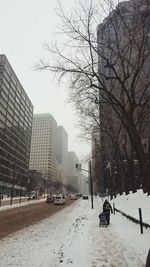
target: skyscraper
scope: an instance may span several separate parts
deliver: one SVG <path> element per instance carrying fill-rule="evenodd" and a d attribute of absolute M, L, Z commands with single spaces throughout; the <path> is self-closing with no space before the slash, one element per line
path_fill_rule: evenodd
<path fill-rule="evenodd" d="M 67 164 L 68 148 L 68 135 L 64 128 L 62 127 L 64 126 L 58 126 L 57 129 L 57 147 L 56 145 L 57 149 L 57 163 L 62 165 L 65 172 L 66 172 L 67 168 Z"/>
<path fill-rule="evenodd" d="M 69 151 L 68 154 L 68 169 L 67 173 L 68 179 L 68 191 L 73 192 L 78 192 L 79 190 L 79 173 L 77 169 L 76 170 L 76 165 L 79 161 L 78 157 L 77 156 L 74 151 Z"/>
<path fill-rule="evenodd" d="M 66 178 L 67 173 L 67 169 L 68 155 L 68 135 L 63 126 L 58 126 L 57 129 L 57 146 L 56 144 L 57 150 L 57 162 L 58 166 L 57 171 L 57 177 L 60 182 L 61 182 L 63 186 L 64 184 L 63 188 L 64 194 L 65 192 L 65 186 L 67 182 L 67 176 Z"/>
<path fill-rule="evenodd" d="M 26 190 L 28 180 L 29 160 L 31 139 L 32 123 L 33 110 L 33 106 L 21 84 L 7 59 L 5 55 L 0 55 L 0 186 L 3 194 L 10 194 L 10 191 L 13 187 L 13 191 L 17 193 L 18 190 Z"/>
<path fill-rule="evenodd" d="M 56 155 L 56 142 L 57 128 L 57 124 L 55 120 L 51 114 L 47 113 L 42 113 L 44 114 L 35 114 L 33 117 L 32 139 L 31 142 L 30 164 L 30 169 L 35 169 L 42 173 L 44 179 L 48 179 L 50 181 L 54 181 L 56 178 L 56 170 L 57 166 Z"/>
<path fill-rule="evenodd" d="M 150 8 L 149 1 L 143 0 L 133 0 L 129 1 L 120 2 L 102 23 L 98 27 L 97 36 L 99 63 L 98 67 L 99 79 L 103 84 L 104 91 L 100 91 L 100 116 L 101 138 L 100 142 L 103 149 L 101 149 L 103 155 L 102 164 L 107 166 L 107 160 L 111 163 L 110 168 L 106 167 L 105 172 L 109 178 L 109 186 L 114 192 L 116 189 L 121 191 L 127 188 L 126 193 L 131 189 L 135 190 L 135 185 L 140 188 L 142 183 L 145 191 L 148 186 L 146 175 L 149 178 L 149 167 L 145 166 L 145 162 L 148 162 L 149 132 L 149 116 L 150 112 L 149 101 L 149 86 L 150 82 L 149 73 L 150 64 L 149 43 Z M 134 163 L 137 158 L 140 168 L 140 175 L 134 174 L 136 168 Z M 127 158 L 130 162 L 127 167 L 122 160 L 127 160 Z M 127 168 L 130 173 L 130 175 L 126 176 Z M 147 170 L 147 174 L 142 174 L 143 170 Z M 128 177 L 133 177 L 130 183 Z M 124 174 L 124 179 L 119 179 L 119 175 L 122 178 Z M 113 175 L 113 182 L 111 178 Z M 129 169 L 132 164 L 131 170 Z"/>

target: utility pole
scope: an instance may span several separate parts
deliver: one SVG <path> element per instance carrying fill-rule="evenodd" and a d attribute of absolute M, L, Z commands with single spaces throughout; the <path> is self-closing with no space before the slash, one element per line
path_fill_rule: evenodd
<path fill-rule="evenodd" d="M 0 208 L 1 206 L 2 193 L 1 188 L 0 189 Z"/>
<path fill-rule="evenodd" d="M 13 167 L 13 172 L 12 181 L 11 194 L 10 205 L 12 205 L 13 197 L 13 195 L 14 191 L 13 193 L 14 189 L 14 185 L 15 173 L 15 167 L 16 169 L 15 163 Z"/>
<path fill-rule="evenodd" d="M 90 178 L 89 176 L 90 180 L 90 184 L 91 198 L 91 207 L 93 210 L 93 187 L 92 174 L 91 161 L 90 159 L 89 164 L 89 174 Z"/>

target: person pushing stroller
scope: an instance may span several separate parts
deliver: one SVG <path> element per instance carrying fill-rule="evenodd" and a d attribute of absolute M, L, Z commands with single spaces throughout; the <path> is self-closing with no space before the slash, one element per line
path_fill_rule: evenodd
<path fill-rule="evenodd" d="M 110 203 L 106 200 L 105 199 L 103 206 L 103 213 L 104 213 L 106 218 L 107 224 L 108 226 L 110 223 L 110 212 L 113 213 L 113 211 Z"/>

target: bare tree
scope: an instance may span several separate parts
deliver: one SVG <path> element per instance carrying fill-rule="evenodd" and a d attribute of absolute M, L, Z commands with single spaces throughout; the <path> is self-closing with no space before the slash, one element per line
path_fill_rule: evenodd
<path fill-rule="evenodd" d="M 150 12 L 149 1 L 133 0 L 127 2 L 119 3 L 115 8 L 112 1 L 103 1 L 105 8 L 102 5 L 101 1 L 91 1 L 84 3 L 79 2 L 78 7 L 75 12 L 67 16 L 59 4 L 60 11 L 59 15 L 63 22 L 62 32 L 65 36 L 66 43 L 63 49 L 56 46 L 52 50 L 47 44 L 47 49 L 51 56 L 55 60 L 52 64 L 41 61 L 38 68 L 52 71 L 58 74 L 61 79 L 64 75 L 69 75 L 70 81 L 70 99 L 75 105 L 78 111 L 82 114 L 86 115 L 92 111 L 100 108 L 100 114 L 104 111 L 106 117 L 111 113 L 111 118 L 115 120 L 116 124 L 121 124 L 122 132 L 126 134 L 139 163 L 143 189 L 150 193 L 150 182 L 149 149 L 145 154 L 142 141 L 142 134 L 149 130 L 149 121 L 147 117 L 149 113 L 149 97 L 150 75 L 149 76 L 150 64 L 149 34 L 150 26 Z M 111 11 L 103 22 L 99 20 L 106 11 Z M 96 112 L 95 118 L 100 117 Z M 149 143 L 149 136 L 147 136 L 148 141 Z"/>

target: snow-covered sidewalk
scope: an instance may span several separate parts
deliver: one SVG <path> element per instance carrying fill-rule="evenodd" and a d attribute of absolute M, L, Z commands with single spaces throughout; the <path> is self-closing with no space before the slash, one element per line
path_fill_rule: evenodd
<path fill-rule="evenodd" d="M 90 204 L 90 200 L 82 200 L 82 199 L 75 201 L 73 205 L 67 207 L 58 213 L 47 219 L 37 224 L 24 229 L 0 241 L 0 247 L 1 255 L 0 266 L 3 267 L 13 266 L 29 267 L 33 266 L 40 267 L 85 267 L 140 267 L 145 266 L 146 258 L 150 244 L 150 230 L 145 230 L 143 235 L 140 235 L 140 230 L 138 225 L 134 224 L 118 213 L 111 216 L 111 225 L 107 228 L 97 226 L 99 225 L 98 215 L 102 206 L 102 200 L 98 197 L 94 199 L 94 208 L 92 211 Z"/>

